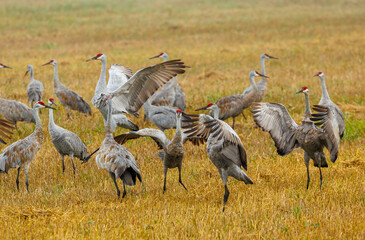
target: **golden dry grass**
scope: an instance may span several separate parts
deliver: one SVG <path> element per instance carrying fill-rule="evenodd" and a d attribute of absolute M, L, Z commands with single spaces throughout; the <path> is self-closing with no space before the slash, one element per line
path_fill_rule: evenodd
<path fill-rule="evenodd" d="M 144 178 L 144 186 L 129 187 L 127 196 L 122 200 L 117 198 L 113 183 L 106 171 L 97 170 L 94 159 L 85 165 L 77 164 L 77 175 L 73 177 L 70 160 L 66 158 L 66 173 L 62 173 L 61 160 L 46 133 L 43 145 L 30 169 L 30 193 L 26 193 L 23 171 L 20 178 L 21 192 L 16 191 L 16 170 L 0 175 L 0 236 L 4 239 L 53 239 L 177 238 L 230 239 L 244 238 L 261 239 L 365 239 L 365 113 L 364 109 L 365 3 L 361 1 L 224 1 L 135 1 L 54 1 L 18 1 L 2 0 L 0 11 L 0 23 L 1 61 L 15 69 L 0 71 L 2 97 L 27 102 L 26 89 L 29 79 L 23 77 L 27 64 L 35 65 L 35 77 L 45 84 L 45 98 L 52 97 L 52 67 L 38 67 L 52 58 L 58 60 L 61 81 L 81 94 L 90 103 L 100 71 L 100 63 L 83 61 L 102 51 L 108 56 L 108 63 L 120 63 L 135 70 L 156 62 L 147 59 L 161 51 L 167 51 L 171 58 L 181 58 L 192 67 L 179 80 L 187 96 L 187 108 L 189 112 L 222 96 L 239 93 L 249 85 L 248 72 L 254 69 L 260 70 L 259 55 L 266 52 L 281 59 L 266 62 L 270 85 L 265 101 L 284 103 L 296 121 L 300 121 L 304 108 L 303 97 L 293 93 L 305 84 L 311 89 L 312 104 L 319 102 L 321 92 L 319 79 L 311 77 L 318 71 L 325 71 L 328 90 L 332 98 L 343 110 L 346 117 L 347 130 L 337 162 L 324 169 L 324 185 L 319 189 L 319 171 L 311 166 L 311 184 L 309 190 L 305 188 L 306 176 L 302 150 L 296 150 L 286 158 L 278 156 L 270 136 L 255 127 L 250 114 L 247 120 L 238 117 L 236 129 L 246 148 L 248 155 L 248 174 L 255 183 L 249 186 L 233 179 L 229 179 L 230 196 L 225 213 L 221 213 L 224 188 L 217 171 L 206 155 L 205 147 L 194 147 L 187 143 L 182 179 L 189 191 L 185 191 L 178 183 L 177 169 L 168 171 L 167 193 L 162 195 L 163 167 L 156 155 L 157 148 L 151 140 L 141 139 L 125 144 L 135 157 Z M 67 121 L 65 109 L 61 108 L 56 113 L 55 121 L 60 125 L 77 133 L 86 143 L 91 153 L 103 140 L 102 117 L 95 107 L 91 118 L 72 111 L 72 120 Z M 10 142 L 23 138 L 33 131 L 33 125 L 21 123 Z M 140 118 L 134 120 L 141 128 L 151 126 Z M 44 111 L 41 117 L 46 132 L 48 114 Z"/>

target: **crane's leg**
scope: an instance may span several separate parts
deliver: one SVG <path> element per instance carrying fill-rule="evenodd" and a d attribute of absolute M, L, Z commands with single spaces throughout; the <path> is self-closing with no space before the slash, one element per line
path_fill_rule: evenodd
<path fill-rule="evenodd" d="M 117 184 L 115 174 L 113 172 L 109 172 L 109 173 L 111 177 L 114 182 L 115 186 L 117 190 L 117 194 L 119 198 L 120 196 L 120 191 Z"/>
<path fill-rule="evenodd" d="M 234 129 L 235 121 L 235 117 L 233 117 L 233 120 L 232 129 Z"/>
<path fill-rule="evenodd" d="M 184 184 L 182 183 L 181 176 L 181 172 L 182 164 L 179 164 L 178 168 L 179 174 L 179 183 L 184 187 L 186 191 L 188 191 Z"/>
<path fill-rule="evenodd" d="M 310 178 L 309 171 L 309 162 L 310 158 L 308 154 L 306 153 L 304 153 L 304 159 L 307 170 L 307 190 L 309 187 Z"/>
<path fill-rule="evenodd" d="M 34 101 L 32 99 L 31 102 L 31 108 L 33 108 Z"/>
<path fill-rule="evenodd" d="M 75 175 L 75 167 L 73 157 L 73 155 L 70 155 L 70 156 L 72 163 L 74 175 Z"/>
<path fill-rule="evenodd" d="M 19 181 L 20 169 L 22 168 L 18 167 L 18 169 L 16 170 L 18 170 L 16 182 L 18 191 L 19 191 Z"/>
<path fill-rule="evenodd" d="M 65 168 L 64 155 L 61 155 L 62 160 L 62 164 L 63 174 L 65 172 Z"/>
<path fill-rule="evenodd" d="M 26 180 L 25 178 L 26 182 L 26 187 L 29 194 L 29 187 L 28 178 L 28 174 L 29 166 L 25 166 L 24 168 L 25 172 Z"/>
<path fill-rule="evenodd" d="M 127 192 L 126 193 L 126 188 L 124 182 L 123 183 L 123 187 L 124 189 L 122 197 L 123 198 L 126 196 Z"/>
<path fill-rule="evenodd" d="M 227 172 L 222 169 L 219 169 L 219 172 L 222 180 L 225 186 L 225 193 L 223 199 L 223 213 L 225 210 L 225 206 L 228 199 L 229 195 L 230 194 L 227 186 L 227 182 L 228 176 Z"/>
<path fill-rule="evenodd" d="M 246 121 L 247 119 L 242 111 L 242 116 L 243 116 Z"/>
<path fill-rule="evenodd" d="M 163 194 L 164 194 L 166 190 L 166 180 L 168 168 L 164 166 L 164 179 Z"/>
<path fill-rule="evenodd" d="M 321 166 L 319 165 L 320 179 L 320 188 L 321 190 L 322 182 L 322 175 Z"/>
<path fill-rule="evenodd" d="M 69 108 L 70 107 L 66 107 L 67 113 L 67 118 L 70 119 Z"/>

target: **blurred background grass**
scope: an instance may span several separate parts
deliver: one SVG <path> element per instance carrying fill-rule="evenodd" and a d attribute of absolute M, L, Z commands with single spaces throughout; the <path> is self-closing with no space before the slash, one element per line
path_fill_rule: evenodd
<path fill-rule="evenodd" d="M 180 58 L 191 67 L 179 80 L 187 96 L 187 112 L 227 95 L 241 93 L 249 84 L 248 74 L 251 69 L 261 71 L 259 56 L 266 52 L 280 59 L 266 61 L 266 70 L 270 80 L 265 101 L 284 103 L 296 121 L 301 121 L 304 108 L 304 99 L 294 93 L 302 86 L 309 86 L 311 103 L 318 103 L 321 94 L 320 81 L 312 76 L 319 71 L 325 72 L 327 86 L 332 100 L 340 106 L 346 117 L 346 133 L 337 162 L 324 171 L 324 187 L 319 190 L 319 172 L 311 166 L 311 185 L 308 192 L 305 188 L 306 177 L 302 151 L 298 150 L 286 157 L 278 156 L 269 135 L 256 128 L 250 115 L 247 120 L 238 117 L 236 129 L 248 152 L 248 174 L 256 184 L 249 186 L 232 179 L 228 182 L 231 193 L 226 212 L 221 214 L 221 205 L 224 189 L 216 169 L 206 156 L 205 147 L 193 147 L 187 143 L 183 171 L 183 180 L 189 191 L 179 187 L 177 170 L 168 171 L 167 194 L 162 195 L 163 167 L 156 154 L 157 148 L 151 140 L 141 139 L 125 144 L 135 157 L 142 173 L 144 184 L 129 188 L 127 197 L 121 201 L 117 199 L 113 183 L 106 172 L 97 169 L 94 160 L 85 165 L 77 164 L 77 175 L 73 177 L 70 160 L 66 159 L 66 173 L 62 174 L 60 158 L 46 133 L 44 144 L 31 166 L 30 175 L 30 195 L 24 190 L 24 173 L 21 173 L 21 192 L 16 192 L 16 170 L 0 177 L 0 235 L 9 238 L 65 238 L 69 239 L 96 238 L 225 238 L 314 238 L 328 239 L 351 238 L 364 238 L 365 171 L 365 110 L 364 105 L 365 1 L 198 1 L 67 1 L 18 1 L 2 0 L 0 10 L 0 30 L 1 62 L 15 69 L 0 71 L 1 97 L 27 102 L 26 87 L 29 81 L 24 75 L 28 64 L 35 65 L 35 79 L 42 81 L 45 87 L 44 99 L 53 96 L 53 68 L 39 66 L 51 59 L 58 59 L 60 81 L 80 93 L 90 104 L 100 72 L 101 63 L 84 61 L 102 51 L 108 56 L 108 63 L 119 63 L 135 70 L 159 62 L 147 59 L 165 50 L 171 59 Z M 95 107 L 91 118 L 72 111 L 72 120 L 66 120 L 66 111 L 61 106 L 55 117 L 56 123 L 78 134 L 86 142 L 90 153 L 102 142 L 104 130 L 100 113 Z M 33 125 L 20 123 L 10 143 L 28 135 L 34 130 Z M 131 118 L 142 128 L 152 126 L 141 119 Z M 47 131 L 48 114 L 44 111 L 41 116 L 45 131 Z M 168 131 L 170 137 L 175 131 Z"/>

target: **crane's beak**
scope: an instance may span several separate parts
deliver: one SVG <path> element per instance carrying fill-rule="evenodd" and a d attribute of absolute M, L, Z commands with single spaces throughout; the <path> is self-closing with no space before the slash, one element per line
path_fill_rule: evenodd
<path fill-rule="evenodd" d="M 86 60 L 86 62 L 92 61 L 93 60 L 97 60 L 97 56 L 96 56 L 94 57 L 93 57 L 89 59 Z"/>
<path fill-rule="evenodd" d="M 260 73 L 257 73 L 258 75 L 265 78 L 269 78 L 269 77 L 264 75 Z"/>
<path fill-rule="evenodd" d="M 208 106 L 207 106 L 200 108 L 195 110 L 195 111 L 206 110 L 208 109 Z"/>
<path fill-rule="evenodd" d="M 157 58 L 161 55 L 159 54 L 150 58 L 148 59 L 152 59 Z"/>
<path fill-rule="evenodd" d="M 53 101 L 51 101 L 52 104 L 56 106 L 58 105 Z"/>
<path fill-rule="evenodd" d="M 316 73 L 313 77 L 319 76 L 318 72 L 317 75 Z"/>
<path fill-rule="evenodd" d="M 13 68 L 5 65 L 2 65 L 4 69 L 5 68 L 13 69 Z"/>
<path fill-rule="evenodd" d="M 297 94 L 301 93 L 305 90 L 302 89 L 297 92 L 295 93 Z"/>
<path fill-rule="evenodd" d="M 54 108 L 53 107 L 48 105 L 44 105 L 45 108 L 53 109 L 54 110 L 58 110 Z"/>
<path fill-rule="evenodd" d="M 272 59 L 280 59 L 269 55 L 266 56 Z"/>
<path fill-rule="evenodd" d="M 48 62 L 40 66 L 45 66 L 51 64 L 51 60 L 50 62 Z"/>
<path fill-rule="evenodd" d="M 24 77 L 28 74 L 29 70 L 28 69 L 25 73 Z"/>

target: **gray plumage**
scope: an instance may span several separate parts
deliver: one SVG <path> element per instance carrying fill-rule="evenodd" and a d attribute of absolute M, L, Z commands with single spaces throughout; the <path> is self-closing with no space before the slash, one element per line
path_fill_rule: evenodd
<path fill-rule="evenodd" d="M 25 75 L 29 72 L 30 78 L 30 82 L 27 87 L 27 92 L 28 98 L 32 108 L 34 103 L 42 100 L 42 93 L 44 90 L 43 84 L 39 81 L 34 79 L 34 74 L 33 67 L 32 65 L 28 65 L 27 68 Z"/>
<path fill-rule="evenodd" d="M 54 84 L 53 86 L 54 92 L 61 103 L 66 109 L 67 111 L 67 115 L 68 119 L 70 117 L 69 112 L 71 110 L 75 110 L 80 112 L 83 113 L 91 115 L 91 108 L 89 104 L 84 101 L 84 100 L 79 94 L 72 90 L 68 88 L 63 84 L 60 82 L 58 74 L 58 64 L 56 60 L 50 60 L 49 62 L 41 66 L 49 65 L 53 65 L 54 67 Z"/>
<path fill-rule="evenodd" d="M 38 110 L 45 107 L 50 108 L 50 107 L 40 102 L 34 105 L 33 110 L 34 119 L 36 119 L 36 126 L 34 132 L 25 138 L 17 141 L 8 146 L 0 155 L 0 173 L 8 173 L 9 168 L 17 168 L 17 177 L 16 181 L 18 191 L 19 189 L 19 174 L 22 167 L 25 171 L 26 181 L 26 186 L 29 193 L 28 174 L 29 169 L 31 163 L 35 157 L 41 146 L 43 142 L 43 132 L 42 125 L 41 121 L 39 117 Z"/>
<path fill-rule="evenodd" d="M 318 105 L 324 106 L 328 108 L 332 111 L 332 114 L 336 117 L 332 120 L 337 122 L 332 124 L 334 124 L 338 126 L 338 131 L 341 139 L 344 135 L 345 129 L 345 125 L 344 118 L 343 114 L 339 107 L 334 103 L 332 101 L 329 96 L 326 86 L 325 81 L 325 76 L 323 72 L 320 72 L 313 76 L 319 76 L 321 81 L 322 93 L 321 99 Z"/>
<path fill-rule="evenodd" d="M 187 190 L 181 179 L 181 171 L 184 152 L 183 144 L 187 137 L 182 135 L 181 128 L 181 110 L 177 110 L 175 114 L 176 132 L 174 136 L 171 141 L 167 139 L 164 133 L 160 130 L 147 128 L 134 132 L 124 133 L 114 138 L 118 143 L 123 144 L 130 139 L 135 139 L 141 137 L 151 137 L 163 151 L 159 152 L 158 155 L 163 162 L 164 170 L 164 179 L 163 194 L 166 190 L 166 178 L 168 169 L 173 168 L 178 168 L 179 174 L 179 183 Z"/>
<path fill-rule="evenodd" d="M 322 149 L 325 147 L 330 151 L 330 158 L 332 162 L 336 161 L 338 155 L 339 141 L 339 136 L 335 134 L 329 126 L 334 118 L 332 111 L 328 111 L 326 107 L 315 108 L 321 111 L 321 114 L 315 115 L 326 127 L 322 129 L 316 127 L 314 123 L 310 118 L 312 118 L 309 101 L 309 91 L 305 86 L 298 93 L 305 93 L 305 113 L 302 121 L 302 125 L 298 126 L 290 116 L 286 108 L 282 104 L 272 103 L 256 103 L 254 106 L 252 111 L 254 119 L 257 125 L 270 134 L 275 143 L 276 148 L 279 155 L 284 156 L 290 153 L 294 148 L 301 147 L 304 151 L 304 159 L 307 169 L 307 187 L 308 189 L 310 180 L 309 173 L 309 160 L 313 159 L 315 166 L 319 168 L 320 174 L 320 187 L 322 184 L 322 176 L 321 167 L 328 167 L 325 154 Z"/>
<path fill-rule="evenodd" d="M 145 114 L 145 120 L 149 120 L 157 127 L 162 131 L 164 131 L 167 129 L 171 129 L 176 128 L 176 109 L 172 107 L 168 106 L 158 106 L 152 105 L 150 100 L 148 100 L 143 106 Z"/>
<path fill-rule="evenodd" d="M 62 160 L 63 173 L 65 170 L 64 156 L 68 156 L 71 158 L 73 169 L 75 175 L 75 167 L 73 159 L 75 157 L 83 161 L 87 156 L 87 150 L 86 146 L 82 140 L 74 133 L 55 124 L 53 116 L 53 111 L 51 108 L 49 111 L 49 131 L 51 138 L 52 142 L 54 146 L 61 156 Z M 52 98 L 47 102 L 52 105 L 54 102 Z"/>
<path fill-rule="evenodd" d="M 12 134 L 12 130 L 14 129 L 13 123 L 8 121 L 4 119 L 0 119 L 0 143 L 5 144 L 7 143 L 2 139 L 5 138 L 10 139 L 10 135 Z"/>
<path fill-rule="evenodd" d="M 0 98 L 0 115 L 1 115 L 7 120 L 15 124 L 20 121 L 24 121 L 30 123 L 36 123 L 36 119 L 35 119 L 33 114 L 33 110 L 26 105 L 22 103 L 17 101 Z"/>
<path fill-rule="evenodd" d="M 210 104 L 205 108 L 212 110 L 214 118 L 208 115 L 201 114 L 199 115 L 187 115 L 185 116 L 191 119 L 182 121 L 195 123 L 192 127 L 188 127 L 184 132 L 188 138 L 196 137 L 205 139 L 207 142 L 207 152 L 210 159 L 216 167 L 225 186 L 225 193 L 223 199 L 223 212 L 229 195 L 229 191 L 227 185 L 228 176 L 231 176 L 240 181 L 242 181 L 246 184 L 253 184 L 252 181 L 241 168 L 241 166 L 247 171 L 247 156 L 243 145 L 240 139 L 236 133 L 228 124 L 223 121 L 218 119 L 219 115 L 219 107 L 215 104 Z"/>
<path fill-rule="evenodd" d="M 234 129 L 235 122 L 235 118 L 241 114 L 245 117 L 243 113 L 243 110 L 250 107 L 252 103 L 258 101 L 258 90 L 255 81 L 255 77 L 262 76 L 263 78 L 267 78 L 266 76 L 255 71 L 251 71 L 249 74 L 249 77 L 253 90 L 245 94 L 241 94 L 228 96 L 219 99 L 216 103 L 219 109 L 219 120 L 225 120 L 231 117 L 233 118 L 233 122 L 232 127 Z M 213 117 L 213 110 L 208 114 Z"/>

